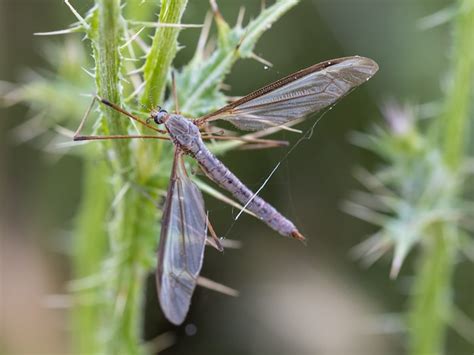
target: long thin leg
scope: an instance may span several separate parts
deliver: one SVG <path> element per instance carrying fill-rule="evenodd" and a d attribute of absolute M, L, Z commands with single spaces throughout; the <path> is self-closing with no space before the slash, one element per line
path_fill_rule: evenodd
<path fill-rule="evenodd" d="M 75 141 L 82 141 L 103 140 L 107 140 L 128 139 L 152 139 L 167 140 L 171 140 L 167 137 L 158 136 L 152 135 L 112 135 L 106 136 L 96 135 L 92 135 L 86 136 L 88 135 L 84 136 L 74 136 L 73 139 Z"/>
<path fill-rule="evenodd" d="M 239 292 L 236 290 L 222 284 L 209 279 L 202 276 L 199 276 L 197 280 L 197 285 L 210 289 L 223 294 L 235 297 L 239 296 Z"/>
<path fill-rule="evenodd" d="M 90 113 L 94 105 L 96 100 L 97 100 L 97 96 L 94 96 L 93 100 L 91 102 L 90 106 L 89 106 L 81 120 L 81 121 L 77 129 L 74 133 L 74 138 L 79 135 L 80 131 L 82 130 L 86 120 Z"/>
<path fill-rule="evenodd" d="M 161 130 L 153 126 L 149 125 L 149 124 L 138 117 L 126 111 L 117 105 L 111 102 L 96 95 L 96 99 L 103 103 L 104 104 L 125 115 L 137 122 L 148 128 L 160 133 L 165 134 L 167 133 L 167 131 Z"/>
<path fill-rule="evenodd" d="M 202 137 L 203 139 L 222 140 L 235 140 L 242 141 L 247 143 L 263 145 L 268 145 L 269 147 L 288 146 L 288 142 L 287 141 L 279 140 L 265 139 L 249 137 L 241 136 L 242 137 L 236 136 L 225 136 L 207 135 L 203 135 Z"/>
<path fill-rule="evenodd" d="M 212 246 L 219 251 L 222 252 L 224 249 L 209 219 L 206 215 L 206 220 L 207 228 L 210 234 L 210 238 L 208 236 L 206 240 L 208 244 Z"/>
<path fill-rule="evenodd" d="M 107 140 L 120 139 L 154 139 L 169 140 L 169 138 L 155 135 L 112 135 L 108 136 L 96 135 L 80 135 L 81 130 L 82 130 L 87 119 L 94 105 L 96 100 L 97 100 L 111 107 L 133 119 L 158 132 L 162 133 L 163 131 L 159 130 L 154 127 L 147 124 L 137 117 L 134 116 L 123 110 L 119 107 L 107 101 L 102 99 L 96 95 L 93 99 L 89 107 L 85 113 L 77 129 L 74 134 L 73 139 L 75 141 Z"/>

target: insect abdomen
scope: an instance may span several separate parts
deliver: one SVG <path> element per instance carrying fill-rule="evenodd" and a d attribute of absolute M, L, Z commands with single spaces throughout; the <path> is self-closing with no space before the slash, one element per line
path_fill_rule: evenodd
<path fill-rule="evenodd" d="M 275 208 L 258 196 L 254 196 L 254 193 L 248 188 L 208 150 L 202 142 L 199 153 L 193 156 L 200 164 L 207 176 L 223 188 L 229 191 L 239 202 L 256 215 L 274 230 L 285 236 L 297 238 L 304 241 L 304 237 L 299 233 L 294 224 L 278 212 Z M 251 198 L 252 200 L 248 202 Z"/>

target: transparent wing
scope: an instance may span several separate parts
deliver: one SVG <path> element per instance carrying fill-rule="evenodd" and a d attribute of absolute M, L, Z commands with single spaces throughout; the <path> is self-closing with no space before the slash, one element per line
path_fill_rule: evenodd
<path fill-rule="evenodd" d="M 177 325 L 181 324 L 186 316 L 202 265 L 206 238 L 206 217 L 202 195 L 198 188 L 187 176 L 182 159 L 182 153 L 176 150 L 172 173 L 163 215 L 159 250 L 157 275 L 156 273 L 158 294 L 161 307 L 167 319 Z"/>
<path fill-rule="evenodd" d="M 282 125 L 288 122 L 311 115 L 333 104 L 339 99 L 372 77 L 379 70 L 376 62 L 368 58 L 355 56 L 331 60 L 317 64 L 297 72 L 264 87 L 200 119 L 202 121 L 222 119 L 229 121 L 242 130 L 259 130 L 270 127 Z"/>

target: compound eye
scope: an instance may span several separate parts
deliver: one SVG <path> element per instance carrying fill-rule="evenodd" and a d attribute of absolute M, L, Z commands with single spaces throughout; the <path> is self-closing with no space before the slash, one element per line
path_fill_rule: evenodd
<path fill-rule="evenodd" d="M 161 117 L 160 119 L 159 115 L 152 115 L 152 117 L 155 123 L 158 124 L 158 125 L 162 123 L 161 121 Z"/>

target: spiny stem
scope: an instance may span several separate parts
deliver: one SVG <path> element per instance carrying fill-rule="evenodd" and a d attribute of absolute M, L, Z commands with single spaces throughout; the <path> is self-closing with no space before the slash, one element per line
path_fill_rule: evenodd
<path fill-rule="evenodd" d="M 123 198 L 117 209 L 113 224 L 111 235 L 114 239 L 116 259 L 120 260 L 116 268 L 116 274 L 111 285 L 113 300 L 110 305 L 110 320 L 112 324 L 112 331 L 107 338 L 109 345 L 108 350 L 114 353 L 140 354 L 141 350 L 142 317 L 143 291 L 147 271 L 140 263 L 142 251 L 140 250 L 147 244 L 142 241 L 143 235 L 140 230 L 140 217 L 138 213 L 143 202 L 135 191 L 129 190 Z"/>
<path fill-rule="evenodd" d="M 136 250 L 140 247 L 138 211 L 143 204 L 135 190 L 130 189 L 117 203 L 113 208 L 113 217 L 109 227 L 111 254 L 110 262 L 115 264 L 115 274 L 104 280 L 103 295 L 109 295 L 114 301 L 103 304 L 104 317 L 96 330 L 105 329 L 104 322 L 110 323 L 107 334 L 101 335 L 104 352 L 109 353 L 139 354 L 141 341 L 141 310 L 144 282 L 147 270 L 136 261 L 141 259 Z M 94 45 L 94 51 L 96 63 L 96 82 L 99 96 L 117 105 L 121 106 L 121 56 L 119 49 L 122 43 L 123 20 L 121 16 L 120 0 L 96 0 L 97 9 L 92 19 L 91 37 Z M 110 179 L 114 196 L 118 195 L 126 182 L 134 176 L 133 172 L 128 143 L 120 141 L 111 141 L 114 154 Z M 104 105 L 100 106 L 106 118 L 103 125 L 104 134 L 118 134 L 126 132 L 126 121 L 119 117 L 120 113 Z M 107 263 L 102 264 L 103 275 L 107 275 Z M 123 171 L 132 171 L 124 175 Z"/>
<path fill-rule="evenodd" d="M 454 265 L 453 260 L 456 254 L 455 239 L 457 232 L 453 226 L 441 225 L 435 232 L 428 244 L 422 252 L 420 263 L 414 287 L 411 309 L 409 316 L 410 354 L 415 355 L 432 355 L 443 354 L 447 321 L 452 305 L 452 301 L 450 293 Z"/>
<path fill-rule="evenodd" d="M 102 163 L 94 167 L 93 162 L 89 161 L 86 166 L 87 172 L 80 217 L 76 237 L 77 254 L 75 260 L 75 278 L 79 279 L 92 276 L 103 268 L 103 262 L 106 256 L 105 246 L 106 238 L 105 230 L 110 198 L 107 193 L 108 189 L 106 183 L 110 170 Z M 96 7 L 88 18 L 90 25 L 87 29 L 87 35 L 91 39 L 96 67 L 96 85 L 98 94 L 120 104 L 120 55 L 118 51 L 120 40 L 120 0 L 96 0 Z M 103 328 L 104 318 L 108 318 L 108 310 L 103 303 L 105 291 L 103 288 L 79 292 L 77 298 L 78 302 L 74 311 L 74 339 L 75 351 L 79 353 L 107 353 L 107 347 L 99 334 Z M 100 107 L 106 118 L 103 122 L 102 127 L 105 134 L 112 132 L 120 132 L 121 125 L 118 119 L 118 113 L 104 106 Z M 118 141 L 111 144 L 118 158 L 119 166 L 126 166 L 128 158 L 126 145 Z M 83 303 L 84 298 L 88 301 Z"/>
<path fill-rule="evenodd" d="M 82 279 L 96 274 L 101 268 L 107 249 L 107 236 L 104 223 L 107 214 L 109 197 L 107 193 L 108 189 L 104 179 L 108 170 L 104 163 L 97 163 L 89 160 L 84 165 L 84 180 L 81 205 L 76 223 L 76 231 L 74 241 L 73 265 L 75 278 Z M 77 353 L 85 354 L 102 353 L 103 351 L 97 337 L 97 330 L 102 322 L 102 306 L 93 295 L 92 291 L 85 290 L 76 292 L 74 299 L 74 306 L 72 314 L 74 341 L 73 348 Z"/>
<path fill-rule="evenodd" d="M 445 129 L 441 129 L 444 139 L 444 147 L 445 159 L 448 165 L 454 169 L 457 169 L 465 153 L 465 149 L 469 135 L 469 111 L 470 107 L 474 66 L 474 0 L 458 0 L 459 6 L 454 37 L 453 79 L 452 83 L 452 87 L 448 94 L 445 104 L 445 115 L 442 117 L 441 122 Z"/>
<path fill-rule="evenodd" d="M 419 269 L 415 279 L 415 294 L 413 298 L 409 317 L 410 321 L 410 353 L 414 355 L 443 354 L 447 322 L 452 306 L 450 291 L 456 254 L 456 247 L 459 231 L 456 225 L 444 223 L 434 230 L 423 252 Z M 459 11 L 456 19 L 455 42 L 453 57 L 453 80 L 451 88 L 446 97 L 444 115 L 438 118 L 436 132 L 442 134 L 440 144 L 443 148 L 445 162 L 454 174 L 458 173 L 465 151 L 469 129 L 470 94 L 474 70 L 474 0 L 459 0 Z"/>

